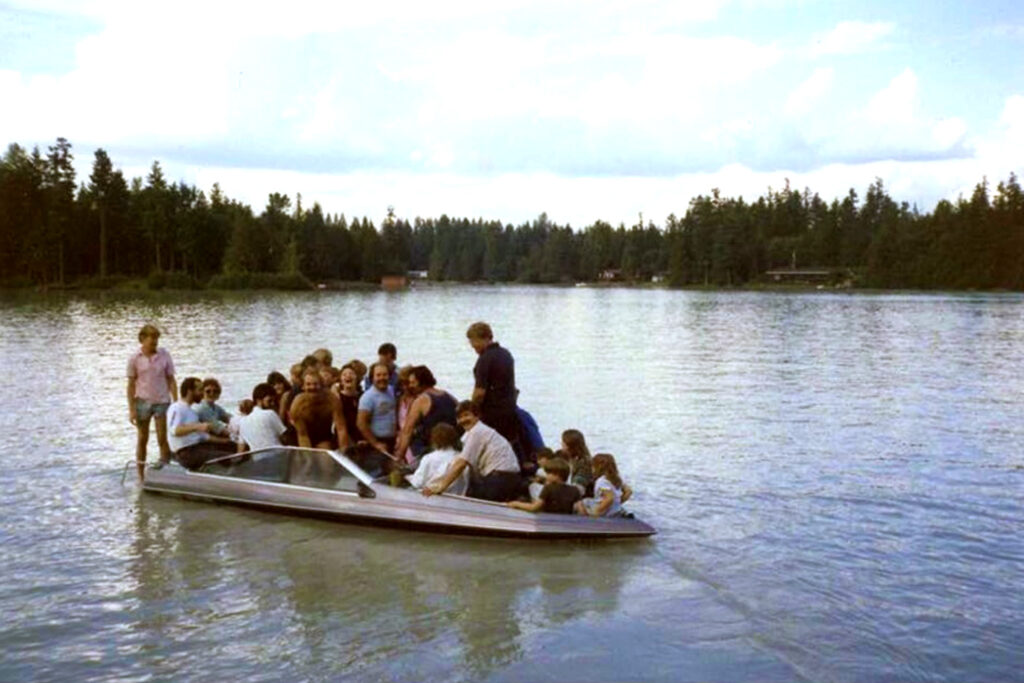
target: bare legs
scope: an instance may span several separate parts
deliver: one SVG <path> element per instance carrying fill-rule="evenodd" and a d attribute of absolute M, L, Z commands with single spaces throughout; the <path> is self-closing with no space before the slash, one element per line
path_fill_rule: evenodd
<path fill-rule="evenodd" d="M 149 437 L 149 419 L 143 420 L 139 418 L 136 422 L 137 431 L 136 460 L 138 474 L 140 481 L 144 478 L 145 463 L 147 458 L 147 448 Z M 160 464 L 166 464 L 170 459 L 170 450 L 167 435 L 167 428 L 166 415 L 152 416 L 156 427 L 157 439 L 160 451 Z"/>
<path fill-rule="evenodd" d="M 161 464 L 166 464 L 170 461 L 171 453 L 168 441 L 167 428 L 167 420 L 166 415 L 158 415 L 154 417 L 158 442 L 160 450 L 160 460 Z"/>
<path fill-rule="evenodd" d="M 136 454 L 136 462 L 139 480 L 143 480 L 144 474 L 145 463 L 147 456 L 147 447 L 149 436 L 149 418 L 144 420 L 140 418 L 136 420 L 137 435 Z M 164 428 L 166 432 L 166 421 Z"/>

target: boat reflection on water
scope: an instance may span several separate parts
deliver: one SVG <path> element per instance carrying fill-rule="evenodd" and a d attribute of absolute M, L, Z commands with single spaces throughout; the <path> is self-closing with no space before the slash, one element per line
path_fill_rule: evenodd
<path fill-rule="evenodd" d="M 652 548 L 648 543 L 612 544 L 577 539 L 540 544 L 527 541 L 411 533 L 407 531 L 354 526 L 254 512 L 233 507 L 191 505 L 163 497 L 139 497 L 130 573 L 135 581 L 137 641 L 163 664 L 154 671 L 186 678 L 198 672 L 209 673 L 211 658 L 222 663 L 225 671 L 251 669 L 254 661 L 268 680 L 330 674 L 357 677 L 390 671 L 389 679 L 449 679 L 456 670 L 472 679 L 484 678 L 534 654 L 551 628 L 570 621 L 619 612 L 621 587 L 635 575 Z M 203 651 L 203 662 L 177 654 Z"/>

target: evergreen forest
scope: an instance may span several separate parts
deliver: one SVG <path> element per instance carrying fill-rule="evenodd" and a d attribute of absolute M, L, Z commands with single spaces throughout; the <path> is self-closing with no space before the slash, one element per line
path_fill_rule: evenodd
<path fill-rule="evenodd" d="M 576 228 L 551 222 L 545 214 L 522 224 L 450 216 L 404 219 L 389 208 L 378 226 L 367 217 L 325 214 L 317 203 L 305 208 L 301 200 L 273 192 L 259 212 L 224 195 L 216 183 L 208 194 L 184 182 L 170 182 L 156 161 L 145 178 L 125 178 L 103 149 L 96 149 L 89 178 L 76 179 L 71 143 L 60 137 L 44 152 L 11 144 L 0 159 L 0 286 L 108 287 L 127 280 L 145 279 L 150 287 L 289 288 L 334 281 L 380 282 L 381 276 L 426 270 L 434 281 L 548 283 L 587 282 L 608 278 L 643 283 L 655 277 L 672 286 L 740 286 L 765 281 L 766 270 L 795 267 L 829 269 L 863 287 L 883 288 L 1024 290 L 1024 196 L 1015 174 L 993 187 L 983 178 L 969 197 L 939 202 L 928 214 L 890 197 L 879 178 L 861 196 L 852 188 L 846 196 L 828 201 L 808 189 L 774 188 L 752 201 L 721 196 L 718 190 L 696 197 L 660 225 L 639 218 L 635 224 L 614 226 L 602 221 Z"/>

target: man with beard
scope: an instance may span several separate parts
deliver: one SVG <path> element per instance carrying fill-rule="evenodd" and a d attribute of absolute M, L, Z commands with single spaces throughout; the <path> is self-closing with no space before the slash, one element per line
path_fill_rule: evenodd
<path fill-rule="evenodd" d="M 168 410 L 167 417 L 169 445 L 177 461 L 188 469 L 197 469 L 209 460 L 234 452 L 234 446 L 229 438 L 209 435 L 210 427 L 209 423 L 202 422 L 192 406 L 200 401 L 202 394 L 202 381 L 194 377 L 188 377 L 181 383 L 179 400 L 172 404 Z"/>
<path fill-rule="evenodd" d="M 372 366 L 370 373 L 372 384 L 359 400 L 357 423 L 361 431 L 362 436 L 373 448 L 390 455 L 395 448 L 397 421 L 395 395 L 390 385 L 390 367 L 383 363 L 377 363 Z"/>
<path fill-rule="evenodd" d="M 343 450 L 351 445 L 350 436 L 347 432 L 340 399 L 326 388 L 322 384 L 319 372 L 314 368 L 309 368 L 304 372 L 302 392 L 294 400 L 290 409 L 291 420 L 295 427 L 300 447 L 313 448 L 332 449 L 337 445 Z M 335 431 L 332 436 L 332 425 Z"/>

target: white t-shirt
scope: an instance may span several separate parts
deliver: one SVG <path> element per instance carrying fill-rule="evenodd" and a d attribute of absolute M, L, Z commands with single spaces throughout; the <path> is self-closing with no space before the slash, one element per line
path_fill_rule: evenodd
<path fill-rule="evenodd" d="M 613 504 L 605 511 L 604 516 L 613 516 L 621 512 L 622 508 L 621 503 L 622 491 L 614 486 L 606 477 L 602 476 L 595 481 L 594 488 L 594 499 L 597 504 L 602 500 L 604 491 L 610 491 L 613 496 Z"/>
<path fill-rule="evenodd" d="M 470 466 L 482 477 L 498 471 L 519 473 L 520 469 L 515 453 L 508 441 L 495 430 L 480 421 L 463 435 L 463 447 L 459 457 L 467 461 Z"/>
<path fill-rule="evenodd" d="M 179 399 L 169 407 L 167 415 L 168 433 L 168 443 L 171 451 L 176 453 L 181 449 L 195 445 L 209 439 L 209 435 L 204 432 L 190 432 L 182 436 L 175 436 L 175 427 L 196 423 L 200 421 L 197 413 L 192 409 L 190 405 Z"/>
<path fill-rule="evenodd" d="M 228 424 L 228 437 L 237 444 L 241 441 L 240 430 L 241 421 L 247 416 L 244 415 L 232 415 Z"/>
<path fill-rule="evenodd" d="M 428 453 L 423 456 L 415 472 L 409 476 L 410 483 L 417 488 L 424 488 L 440 482 L 454 460 L 458 457 L 458 453 L 453 449 L 444 449 Z M 468 487 L 469 476 L 469 469 L 465 468 L 460 475 L 445 492 L 457 495 L 464 495 Z"/>
<path fill-rule="evenodd" d="M 240 437 L 248 446 L 250 450 L 254 450 L 281 445 L 280 435 L 285 432 L 286 428 L 275 411 L 255 406 L 251 414 L 242 418 L 239 429 Z"/>

